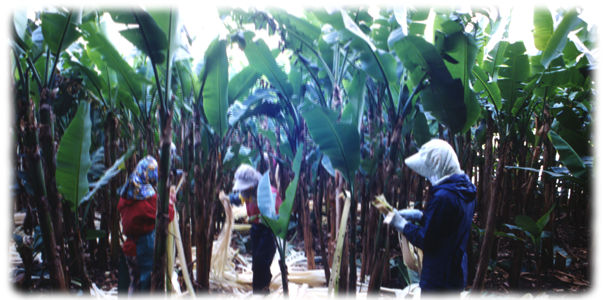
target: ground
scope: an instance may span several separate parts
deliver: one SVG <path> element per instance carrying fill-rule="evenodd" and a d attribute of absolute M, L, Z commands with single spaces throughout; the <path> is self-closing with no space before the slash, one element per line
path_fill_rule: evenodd
<path fill-rule="evenodd" d="M 488 291 L 499 293 L 521 292 L 538 293 L 544 292 L 548 294 L 586 292 L 591 288 L 591 259 L 590 255 L 591 239 L 591 233 L 587 225 L 573 225 L 564 215 L 555 219 L 558 246 L 566 252 L 568 259 L 564 266 L 560 264 L 540 276 L 530 270 L 522 271 L 519 284 L 521 290 L 511 290 L 507 281 L 509 275 L 506 269 L 506 262 L 511 256 L 510 243 L 504 240 L 499 243 L 496 259 L 488 275 L 485 286 Z M 101 291 L 110 296 L 117 295 L 117 277 L 115 272 L 106 272 L 95 269 L 92 259 L 88 257 L 87 266 L 91 279 Z M 34 272 L 30 288 L 24 293 L 37 292 L 48 292 L 49 280 L 44 278 L 39 258 L 34 261 Z M 11 254 L 12 271 L 11 281 L 13 286 L 18 286 L 23 283 L 23 264 L 11 238 Z M 246 234 L 235 233 L 231 242 L 232 247 L 240 249 L 240 253 L 246 258 L 249 254 L 245 249 L 249 241 Z M 302 237 L 296 237 L 290 247 L 299 252 L 304 250 Z M 383 286 L 393 286 L 400 285 L 401 278 L 397 278 L 397 272 L 392 272 L 391 282 L 384 282 Z M 71 287 L 73 294 L 90 294 L 86 292 L 77 292 L 81 290 L 77 283 L 72 282 Z M 527 250 L 527 256 L 528 260 L 534 260 L 534 253 Z M 323 269 L 320 260 L 316 259 L 316 268 Z"/>

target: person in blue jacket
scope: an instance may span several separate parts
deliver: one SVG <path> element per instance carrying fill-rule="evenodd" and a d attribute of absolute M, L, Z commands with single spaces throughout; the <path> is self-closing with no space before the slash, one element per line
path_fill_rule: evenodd
<path fill-rule="evenodd" d="M 460 292 L 467 286 L 467 254 L 466 247 L 470 234 L 475 206 L 476 188 L 460 168 L 456 153 L 448 143 L 442 140 L 434 139 L 421 146 L 419 152 L 405 159 L 405 164 L 411 169 L 425 177 L 431 182 L 430 197 L 423 212 L 415 209 L 407 209 L 395 212 L 390 225 L 404 234 L 408 241 L 423 250 L 423 264 L 420 277 L 420 286 L 422 294 L 428 292 Z M 412 221 L 416 221 L 421 225 L 415 225 Z"/>

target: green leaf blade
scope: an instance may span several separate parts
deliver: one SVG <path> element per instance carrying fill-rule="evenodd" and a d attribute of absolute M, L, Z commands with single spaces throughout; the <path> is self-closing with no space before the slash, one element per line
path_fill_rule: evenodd
<path fill-rule="evenodd" d="M 573 176 L 580 178 L 586 175 L 587 171 L 586 167 L 581 158 L 569 144 L 553 130 L 548 131 L 548 137 L 556 150 L 560 156 L 560 161 L 566 166 Z"/>
<path fill-rule="evenodd" d="M 58 191 L 63 195 L 70 208 L 75 211 L 82 198 L 89 191 L 89 185 L 87 177 L 88 170 L 91 166 L 91 162 L 89 153 L 91 142 L 91 133 L 90 106 L 88 102 L 82 101 L 79 106 L 76 114 L 61 139 L 57 153 L 57 160 L 56 179 Z"/>
<path fill-rule="evenodd" d="M 229 82 L 228 87 L 228 104 L 231 105 L 235 102 L 234 101 L 246 95 L 256 82 L 260 75 L 253 67 L 247 66 L 238 73 L 233 76 Z"/>
<path fill-rule="evenodd" d="M 354 175 L 360 164 L 360 138 L 356 123 L 352 123 L 336 122 L 336 117 L 333 111 L 328 110 L 307 100 L 300 108 L 302 116 L 305 120 L 311 136 L 322 152 L 328 156 L 334 168 L 339 169 L 348 182 L 354 179 Z"/>
<path fill-rule="evenodd" d="M 553 20 L 549 9 L 545 8 L 534 8 L 533 20 L 534 30 L 533 34 L 534 42 L 536 48 L 542 51 L 546 49 L 547 44 L 553 33 Z"/>
<path fill-rule="evenodd" d="M 73 23 L 73 19 L 61 13 L 44 13 L 41 15 L 42 27 L 42 31 L 44 38 L 44 42 L 48 44 L 53 54 L 59 53 L 60 52 L 68 47 L 80 37 L 79 33 L 76 29 Z M 64 30 L 67 25 L 67 31 Z"/>
<path fill-rule="evenodd" d="M 388 43 L 395 52 L 409 73 L 409 83 L 411 90 L 421 83 L 423 78 L 427 78 L 430 82 L 420 93 L 420 97 L 425 111 L 429 112 L 433 115 L 441 122 L 450 127 L 453 132 L 458 132 L 462 130 L 466 124 L 468 112 L 465 103 L 464 90 L 464 86 L 461 80 L 453 78 L 436 48 L 422 38 L 417 36 L 391 36 Z"/>
<path fill-rule="evenodd" d="M 573 9 L 566 13 L 563 19 L 553 33 L 551 37 L 548 41 L 547 45 L 543 52 L 541 59 L 541 63 L 546 69 L 554 59 L 561 54 L 568 40 L 568 35 L 580 22 L 578 15 L 577 9 Z"/>
<path fill-rule="evenodd" d="M 252 41 L 252 34 L 248 33 L 246 36 L 246 45 L 244 52 L 250 65 L 259 73 L 267 77 L 267 78 L 272 85 L 282 92 L 285 97 L 290 98 L 293 92 L 293 88 L 289 82 L 287 76 L 283 70 L 277 65 L 276 61 L 266 43 L 262 40 Z"/>
<path fill-rule="evenodd" d="M 228 106 L 228 62 L 226 54 L 226 41 L 222 40 L 215 40 L 208 48 L 205 58 L 205 62 L 204 87 L 202 92 L 203 100 L 203 108 L 209 123 L 217 134 L 221 137 L 225 135 L 228 128 L 227 112 Z"/>

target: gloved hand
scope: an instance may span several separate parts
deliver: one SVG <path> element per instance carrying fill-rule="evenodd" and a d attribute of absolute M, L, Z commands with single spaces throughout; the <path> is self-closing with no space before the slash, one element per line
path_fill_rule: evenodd
<path fill-rule="evenodd" d="M 404 218 L 410 221 L 417 221 L 421 220 L 422 216 L 423 216 L 423 212 L 419 210 L 415 209 L 403 209 L 398 211 L 398 213 Z"/>
<path fill-rule="evenodd" d="M 394 212 L 390 212 L 385 218 L 383 223 L 388 224 L 396 229 L 397 231 L 402 232 L 405 226 L 408 222 L 405 218 L 400 215 L 397 211 L 392 211 Z"/>

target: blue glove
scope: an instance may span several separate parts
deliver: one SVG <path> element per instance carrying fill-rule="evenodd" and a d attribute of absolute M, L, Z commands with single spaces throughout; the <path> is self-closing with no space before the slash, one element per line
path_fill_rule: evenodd
<path fill-rule="evenodd" d="M 398 213 L 404 218 L 410 221 L 420 221 L 423 215 L 422 211 L 415 209 L 403 209 L 398 211 Z"/>
<path fill-rule="evenodd" d="M 397 231 L 402 232 L 405 226 L 408 222 L 405 218 L 400 215 L 397 211 L 393 211 L 386 216 L 384 220 L 384 223 L 388 224 L 396 229 Z"/>

